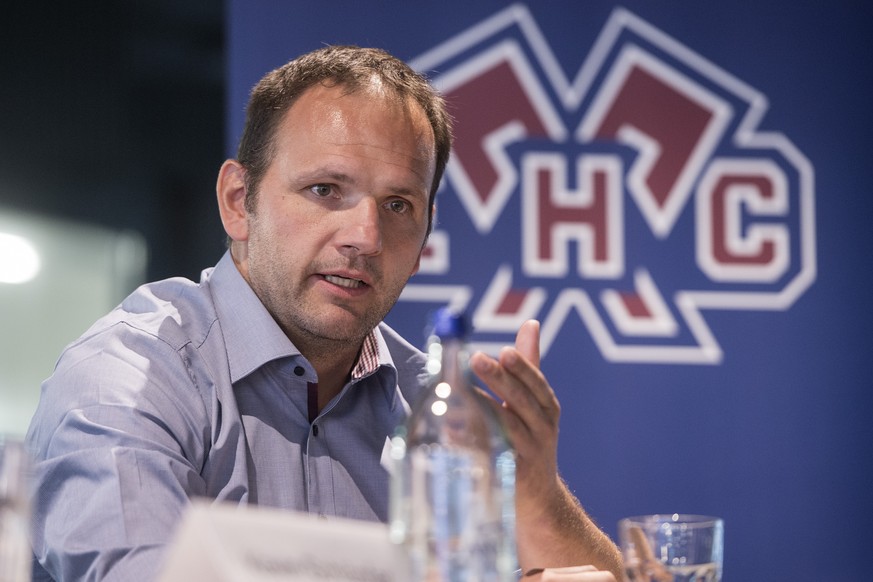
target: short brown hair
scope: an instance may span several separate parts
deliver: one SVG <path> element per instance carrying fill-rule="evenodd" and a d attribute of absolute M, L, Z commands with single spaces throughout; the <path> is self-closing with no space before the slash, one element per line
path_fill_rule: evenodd
<path fill-rule="evenodd" d="M 428 233 L 431 229 L 433 202 L 451 150 L 451 121 L 442 98 L 423 76 L 412 69 L 405 63 L 381 49 L 350 46 L 328 46 L 301 56 L 266 74 L 252 90 L 247 109 L 246 121 L 236 157 L 246 170 L 246 206 L 252 209 L 259 184 L 273 158 L 275 134 L 283 116 L 305 90 L 319 83 L 327 83 L 348 88 L 352 92 L 365 86 L 376 76 L 382 84 L 401 98 L 411 98 L 423 109 L 433 130 L 435 142 L 435 170 L 428 207 Z"/>

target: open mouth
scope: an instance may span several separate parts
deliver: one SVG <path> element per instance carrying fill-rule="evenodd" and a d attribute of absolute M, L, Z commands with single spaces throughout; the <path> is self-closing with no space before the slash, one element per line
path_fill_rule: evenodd
<path fill-rule="evenodd" d="M 351 289 L 358 288 L 365 284 L 360 280 L 333 275 L 325 275 L 325 280 L 331 283 L 342 287 Z"/>

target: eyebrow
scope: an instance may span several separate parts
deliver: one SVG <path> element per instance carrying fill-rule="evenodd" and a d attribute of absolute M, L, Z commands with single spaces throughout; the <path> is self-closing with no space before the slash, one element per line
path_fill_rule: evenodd
<path fill-rule="evenodd" d="M 355 185 L 355 179 L 351 176 L 345 173 L 329 168 L 324 167 L 309 171 L 293 178 L 294 181 L 310 183 L 318 183 L 330 181 L 346 185 Z M 389 190 L 396 195 L 411 197 L 419 194 L 417 189 L 401 186 L 389 187 Z M 422 191 L 427 199 L 429 194 L 429 190 L 425 187 Z"/>
<path fill-rule="evenodd" d="M 354 180 L 350 175 L 326 168 L 316 168 L 316 169 L 293 177 L 294 181 L 311 182 L 315 183 L 327 180 L 345 184 L 353 184 Z"/>

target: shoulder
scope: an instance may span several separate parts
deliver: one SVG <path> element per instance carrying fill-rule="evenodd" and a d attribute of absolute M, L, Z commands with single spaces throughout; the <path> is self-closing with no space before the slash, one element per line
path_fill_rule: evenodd
<path fill-rule="evenodd" d="M 415 368 L 419 368 L 424 366 L 426 362 L 425 354 L 419 349 L 412 344 L 386 323 L 382 322 L 378 327 L 379 332 L 384 340 L 394 362 L 397 367 L 408 366 Z"/>
<path fill-rule="evenodd" d="M 130 294 L 119 306 L 96 322 L 81 336 L 66 347 L 59 357 L 52 374 L 44 383 L 40 407 L 57 405 L 59 414 L 72 408 L 99 405 L 189 407 L 203 408 L 204 397 L 194 376 L 199 363 L 191 361 L 212 330 L 216 317 L 207 292 L 191 281 L 179 278 L 143 285 Z"/>
<path fill-rule="evenodd" d="M 176 351 L 188 342 L 198 346 L 204 342 L 217 318 L 211 295 L 205 285 L 207 278 L 198 283 L 182 278 L 172 278 L 140 286 L 111 312 L 96 322 L 78 341 L 82 341 L 107 333 L 123 333 L 127 329 L 163 342 Z"/>
<path fill-rule="evenodd" d="M 204 440 L 201 428 L 209 425 L 211 396 L 204 392 L 205 375 L 194 342 L 204 342 L 214 317 L 196 284 L 181 278 L 141 286 L 111 312 L 99 320 L 61 353 L 52 375 L 43 382 L 40 400 L 31 422 L 29 437 L 42 456 L 59 433 L 78 443 L 88 432 L 108 438 L 112 435 L 143 435 L 172 434 L 188 452 L 201 447 L 184 443 Z M 92 428 L 82 430 L 83 423 Z"/>

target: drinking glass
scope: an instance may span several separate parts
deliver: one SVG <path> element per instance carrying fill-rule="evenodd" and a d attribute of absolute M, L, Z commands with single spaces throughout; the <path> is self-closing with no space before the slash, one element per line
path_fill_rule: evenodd
<path fill-rule="evenodd" d="M 722 577 L 724 524 L 722 519 L 709 516 L 678 514 L 632 516 L 619 521 L 618 527 L 625 568 L 625 580 L 629 582 L 720 582 Z"/>
<path fill-rule="evenodd" d="M 28 457 L 22 442 L 0 435 L 0 582 L 28 582 L 30 578 L 31 552 L 29 540 L 29 466 Z"/>

